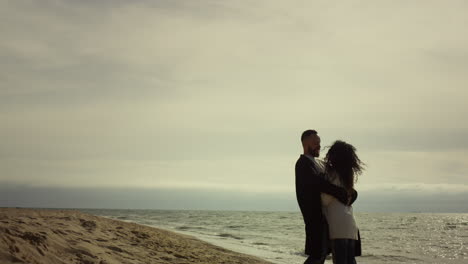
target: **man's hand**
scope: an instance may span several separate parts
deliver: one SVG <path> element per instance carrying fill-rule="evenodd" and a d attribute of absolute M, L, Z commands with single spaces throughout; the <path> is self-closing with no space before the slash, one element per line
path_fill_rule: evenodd
<path fill-rule="evenodd" d="M 348 192 L 348 197 L 349 201 L 348 205 L 352 205 L 357 198 L 358 195 L 356 190 L 354 189 L 352 189 L 352 190 Z"/>
<path fill-rule="evenodd" d="M 342 188 L 340 188 L 338 193 L 337 194 L 336 198 L 342 203 L 346 205 L 348 205 L 348 204 L 350 201 L 349 197 L 348 192 L 346 189 Z"/>

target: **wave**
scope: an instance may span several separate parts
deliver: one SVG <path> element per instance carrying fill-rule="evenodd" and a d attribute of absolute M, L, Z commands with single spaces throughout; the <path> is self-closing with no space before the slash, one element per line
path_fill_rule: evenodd
<path fill-rule="evenodd" d="M 270 245 L 267 243 L 259 242 L 255 242 L 251 244 L 255 245 L 259 245 L 263 246 Z"/>
<path fill-rule="evenodd" d="M 237 229 L 245 227 L 241 225 L 228 225 L 230 226 L 226 226 L 226 228 L 231 229 Z"/>
<path fill-rule="evenodd" d="M 384 255 L 368 254 L 364 254 L 359 258 L 371 258 L 375 259 L 388 261 L 405 263 L 408 262 L 423 261 L 422 259 L 404 256 L 398 255 Z"/>
<path fill-rule="evenodd" d="M 175 228 L 178 230 L 183 230 L 181 231 L 192 230 L 204 230 L 207 228 L 196 226 L 180 226 Z"/>
<path fill-rule="evenodd" d="M 217 235 L 217 236 L 225 238 L 231 238 L 239 240 L 241 240 L 244 238 L 240 237 L 227 233 L 221 233 Z"/>

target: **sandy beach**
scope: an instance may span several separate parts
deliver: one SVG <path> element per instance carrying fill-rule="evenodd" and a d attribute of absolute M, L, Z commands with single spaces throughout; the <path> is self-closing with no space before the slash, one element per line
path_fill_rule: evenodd
<path fill-rule="evenodd" d="M 4 264 L 17 263 L 42 263 L 46 264 L 63 263 L 99 264 L 136 263 L 197 263 L 214 264 L 225 263 L 264 264 L 268 262 L 255 257 L 230 251 L 210 244 L 189 236 L 146 226 L 99 217 L 72 210 L 48 210 L 0 208 L 0 263 Z"/>

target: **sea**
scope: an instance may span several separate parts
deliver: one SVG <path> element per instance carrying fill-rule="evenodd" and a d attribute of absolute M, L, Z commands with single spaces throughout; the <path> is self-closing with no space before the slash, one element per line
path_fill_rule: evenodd
<path fill-rule="evenodd" d="M 277 264 L 288 264 L 303 263 L 306 257 L 303 253 L 305 236 L 303 220 L 299 212 L 224 211 L 166 210 L 125 210 L 103 209 L 80 209 L 81 211 L 95 215 L 164 229 L 194 236 L 200 239 L 231 250 L 256 256 Z M 357 263 L 374 264 L 420 263 L 463 264 L 468 264 L 468 214 L 449 213 L 445 214 L 437 213 L 365 213 L 355 212 L 356 221 L 360 230 L 362 242 L 362 256 L 356 258 Z M 331 257 L 325 263 L 332 264 Z"/>

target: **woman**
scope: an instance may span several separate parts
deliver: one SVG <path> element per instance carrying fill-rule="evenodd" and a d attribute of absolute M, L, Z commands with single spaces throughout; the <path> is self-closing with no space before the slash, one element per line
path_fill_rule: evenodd
<path fill-rule="evenodd" d="M 322 203 L 322 208 L 329 226 L 329 233 L 334 264 L 355 264 L 355 248 L 358 237 L 358 229 L 353 214 L 353 210 L 352 206 L 343 204 L 331 195 L 321 193 Z M 361 174 L 363 164 L 357 156 L 355 147 L 343 141 L 335 141 L 327 153 L 324 161 L 326 176 L 330 182 L 346 189 L 351 194 L 354 188 L 354 184 L 357 179 L 357 175 Z"/>

